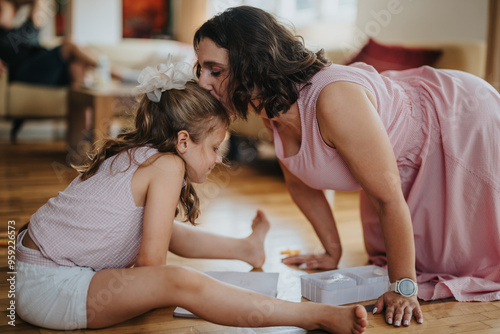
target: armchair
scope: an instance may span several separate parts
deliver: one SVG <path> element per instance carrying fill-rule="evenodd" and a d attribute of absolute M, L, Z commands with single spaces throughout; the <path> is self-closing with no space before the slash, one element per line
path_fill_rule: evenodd
<path fill-rule="evenodd" d="M 66 117 L 67 113 L 67 104 L 68 88 L 64 87 L 51 87 L 39 85 L 35 85 L 18 82 L 9 82 L 8 79 L 8 68 L 0 79 L 0 117 L 12 121 L 12 126 L 10 134 L 11 142 L 15 142 L 17 135 L 26 119 L 39 119 L 62 118 Z"/>

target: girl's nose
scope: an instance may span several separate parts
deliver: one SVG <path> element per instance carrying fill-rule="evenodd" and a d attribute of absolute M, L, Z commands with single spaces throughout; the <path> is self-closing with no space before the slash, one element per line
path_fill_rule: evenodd
<path fill-rule="evenodd" d="M 216 164 L 221 164 L 222 162 L 222 154 L 219 152 L 218 151 L 216 158 Z"/>

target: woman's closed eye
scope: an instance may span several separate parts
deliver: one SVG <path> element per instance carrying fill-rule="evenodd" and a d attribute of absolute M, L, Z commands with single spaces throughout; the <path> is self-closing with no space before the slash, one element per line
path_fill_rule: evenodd
<path fill-rule="evenodd" d="M 215 70 L 211 68 L 205 69 L 202 67 L 200 69 L 200 73 L 202 73 L 206 71 L 208 71 L 210 75 L 214 76 L 215 77 L 219 76 L 222 72 L 223 71 L 218 69 L 216 70 Z"/>
<path fill-rule="evenodd" d="M 221 75 L 222 71 L 211 71 L 210 74 L 214 77 L 219 77 Z"/>

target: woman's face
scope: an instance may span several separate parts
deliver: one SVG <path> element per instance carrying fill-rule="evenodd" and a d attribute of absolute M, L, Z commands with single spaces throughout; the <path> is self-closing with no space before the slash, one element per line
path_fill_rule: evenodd
<path fill-rule="evenodd" d="M 201 69 L 201 73 L 199 79 L 199 85 L 210 92 L 212 96 L 213 96 L 225 105 L 226 107 L 230 105 L 227 92 L 229 69 L 229 63 L 228 50 L 218 46 L 214 41 L 208 38 L 204 38 L 199 42 L 197 56 Z"/>

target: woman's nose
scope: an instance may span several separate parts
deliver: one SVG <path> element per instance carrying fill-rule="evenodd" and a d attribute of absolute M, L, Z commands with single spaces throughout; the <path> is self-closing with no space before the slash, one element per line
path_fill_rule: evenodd
<path fill-rule="evenodd" d="M 209 80 L 209 79 L 206 73 L 202 72 L 200 75 L 199 80 L 199 86 L 205 89 L 210 91 L 211 86 Z"/>

